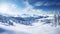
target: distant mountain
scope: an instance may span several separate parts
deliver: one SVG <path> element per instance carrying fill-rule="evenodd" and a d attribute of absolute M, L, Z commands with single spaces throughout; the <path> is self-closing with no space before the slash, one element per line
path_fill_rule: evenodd
<path fill-rule="evenodd" d="M 1 23 L 5 25 L 14 25 L 14 23 L 17 23 L 27 25 L 33 25 L 31 24 L 40 20 L 37 19 L 46 18 L 49 16 L 43 16 L 31 17 L 24 17 L 26 18 L 20 17 L 14 17 L 10 16 L 8 17 L 6 16 L 0 15 L 0 23 Z"/>

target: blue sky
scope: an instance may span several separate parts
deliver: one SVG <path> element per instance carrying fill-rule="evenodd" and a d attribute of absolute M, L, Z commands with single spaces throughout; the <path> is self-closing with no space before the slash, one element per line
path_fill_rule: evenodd
<path fill-rule="evenodd" d="M 24 3 L 23 5 L 24 0 L 0 0 L 1 3 L 10 3 L 18 5 L 18 7 L 24 8 L 22 7 L 24 7 Z"/>
<path fill-rule="evenodd" d="M 16 14 L 21 15 L 27 14 L 24 16 L 28 15 L 32 16 L 35 15 L 48 14 L 46 13 L 53 14 L 55 10 L 56 12 L 57 10 L 60 11 L 59 8 L 60 10 L 60 0 L 0 0 L 0 13 L 7 14 L 11 15 L 9 14 L 18 15 Z M 7 8 L 7 6 L 8 6 L 8 7 Z"/>
<path fill-rule="evenodd" d="M 29 5 L 33 6 L 34 9 L 43 9 L 45 11 L 49 10 L 48 11 L 50 10 L 51 12 L 52 8 L 56 9 L 56 8 L 60 9 L 60 0 L 0 0 L 0 3 L 12 3 L 17 5 L 18 7 L 18 8 L 22 9 L 26 8 L 26 4 L 24 4 L 24 2 L 28 2 L 29 4 Z"/>

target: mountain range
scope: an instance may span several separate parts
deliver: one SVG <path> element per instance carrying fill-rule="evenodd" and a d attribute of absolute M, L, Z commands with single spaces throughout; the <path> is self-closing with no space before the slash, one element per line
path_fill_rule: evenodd
<path fill-rule="evenodd" d="M 33 25 L 31 24 L 40 20 L 37 19 L 46 18 L 49 16 L 42 16 L 32 17 L 28 17 L 22 18 L 24 17 L 19 17 L 7 16 L 9 17 L 2 15 L 0 15 L 0 23 L 4 24 L 5 25 L 14 25 L 14 23 L 16 23 L 26 25 Z"/>

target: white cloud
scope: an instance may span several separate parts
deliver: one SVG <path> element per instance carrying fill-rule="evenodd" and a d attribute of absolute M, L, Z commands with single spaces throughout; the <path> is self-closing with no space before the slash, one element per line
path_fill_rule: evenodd
<path fill-rule="evenodd" d="M 43 2 L 39 1 L 35 3 L 34 6 L 48 6 L 53 5 L 47 2 Z"/>
<path fill-rule="evenodd" d="M 8 6 L 8 10 L 6 11 L 1 11 L 0 9 L 0 13 L 1 13 L 5 15 L 16 16 L 27 17 L 35 15 L 41 15 L 45 14 L 42 9 L 38 10 L 37 9 L 33 9 L 33 6 L 31 5 L 26 1 L 24 3 L 26 6 L 27 7 L 22 10 L 19 8 L 18 7 L 16 4 L 4 4 Z M 30 16 L 26 16 L 22 14 L 28 14 Z M 7 8 L 7 7 L 6 6 L 6 8 Z"/>
<path fill-rule="evenodd" d="M 39 1 L 35 3 L 34 2 L 34 6 L 47 6 L 58 5 L 56 6 L 60 5 L 60 3 L 59 2 L 55 3 L 57 2 L 47 2 Z"/>
<path fill-rule="evenodd" d="M 43 4 L 43 2 L 39 2 L 41 1 L 37 2 L 33 5 L 38 6 L 42 6 Z"/>
<path fill-rule="evenodd" d="M 24 3 L 26 6 L 27 7 L 22 10 L 19 8 L 18 7 L 16 4 L 4 4 L 2 5 L 7 5 L 8 6 L 8 10 L 6 11 L 1 11 L 0 9 L 0 14 L 2 14 L 6 16 L 11 16 L 18 17 L 16 16 L 23 17 L 31 17 L 32 15 L 32 17 L 43 16 L 49 15 L 49 16 L 53 14 L 48 14 L 45 12 L 43 11 L 45 10 L 39 9 L 33 9 L 33 6 L 31 5 L 26 1 Z M 25 15 L 24 16 L 24 14 L 25 14 Z M 34 15 L 35 15 L 36 16 L 34 16 Z"/>
<path fill-rule="evenodd" d="M 30 5 L 27 1 L 23 3 L 26 5 L 26 8 L 22 11 L 26 13 L 24 14 L 27 14 L 31 16 L 36 15 L 43 15 L 47 14 L 43 11 L 45 10 L 39 9 L 33 9 L 33 6 L 31 5 Z"/>

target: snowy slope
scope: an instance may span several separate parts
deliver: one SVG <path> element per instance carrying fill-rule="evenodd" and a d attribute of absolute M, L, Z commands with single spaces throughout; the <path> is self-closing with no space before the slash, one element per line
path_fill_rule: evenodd
<path fill-rule="evenodd" d="M 53 16 L 48 16 L 48 17 L 45 17 L 45 16 L 44 17 L 38 16 L 38 17 L 27 17 L 27 18 L 25 17 L 25 18 L 22 18 L 22 17 L 11 17 L 11 16 L 7 17 L 6 16 L 0 15 L 0 28 L 2 28 L 1 30 L 5 30 L 1 32 L 0 34 L 59 34 L 60 33 L 60 27 L 58 26 L 58 27 L 53 27 L 51 26 L 51 23 L 48 24 L 47 21 L 53 19 Z M 19 23 L 19 21 L 27 21 L 28 23 L 31 21 L 32 26 L 28 26 L 28 25 L 31 25 L 29 24 L 27 25 L 27 23 L 24 22 L 22 23 L 21 22 Z M 46 23 L 46 24 L 43 24 Z M 1 21 L 2 20 L 2 21 Z M 42 21 L 41 20 L 42 20 Z M 49 21 L 50 22 L 50 21 Z M 43 33 L 44 32 L 44 33 Z"/>

